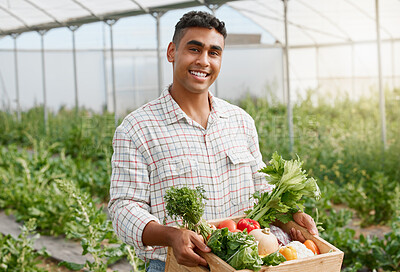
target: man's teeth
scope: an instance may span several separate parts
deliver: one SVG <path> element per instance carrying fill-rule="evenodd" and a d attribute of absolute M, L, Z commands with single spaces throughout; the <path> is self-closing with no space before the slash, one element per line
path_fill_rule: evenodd
<path fill-rule="evenodd" d="M 206 77 L 207 75 L 207 73 L 198 72 L 194 71 L 190 71 L 190 73 L 199 77 Z"/>

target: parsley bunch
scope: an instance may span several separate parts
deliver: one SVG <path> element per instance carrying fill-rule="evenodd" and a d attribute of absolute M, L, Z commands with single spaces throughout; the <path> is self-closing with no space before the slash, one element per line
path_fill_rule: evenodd
<path fill-rule="evenodd" d="M 202 217 L 204 210 L 205 205 L 202 201 L 207 199 L 204 194 L 205 190 L 200 186 L 192 190 L 191 188 L 185 187 L 180 188 L 172 187 L 168 190 L 167 190 L 164 198 L 167 204 L 166 205 L 167 214 L 174 220 L 178 220 L 182 219 L 183 228 L 184 227 L 202 235 L 206 242 L 208 236 L 212 233 L 212 229 L 208 224 Z"/>
<path fill-rule="evenodd" d="M 247 212 L 247 217 L 255 220 L 259 222 L 261 226 L 266 227 L 276 220 L 286 223 L 292 219 L 292 214 L 296 212 L 300 209 L 304 209 L 302 195 L 319 199 L 320 197 L 320 191 L 315 179 L 307 177 L 306 171 L 301 168 L 303 163 L 300 159 L 287 161 L 283 159 L 276 151 L 272 157 L 267 166 L 259 171 L 267 174 L 266 179 L 268 183 L 276 186 L 271 193 L 266 192 L 262 193 L 256 192 L 253 197 L 258 200 L 253 209 Z"/>

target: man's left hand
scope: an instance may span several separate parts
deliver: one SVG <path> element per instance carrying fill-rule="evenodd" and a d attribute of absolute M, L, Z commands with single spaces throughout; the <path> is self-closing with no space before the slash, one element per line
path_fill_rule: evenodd
<path fill-rule="evenodd" d="M 318 232 L 314 219 L 309 215 L 300 211 L 292 215 L 295 222 L 301 226 L 306 228 L 312 235 L 318 235 Z M 290 230 L 290 234 L 293 240 L 296 240 L 301 242 L 305 242 L 305 238 L 300 231 L 293 228 Z"/>

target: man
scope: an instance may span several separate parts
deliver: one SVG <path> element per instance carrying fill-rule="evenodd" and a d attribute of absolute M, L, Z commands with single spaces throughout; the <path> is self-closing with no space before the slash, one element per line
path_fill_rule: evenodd
<path fill-rule="evenodd" d="M 175 27 L 174 37 L 167 50 L 168 61 L 173 64 L 173 82 L 158 98 L 128 115 L 116 130 L 113 142 L 114 152 L 112 160 L 113 172 L 112 172 L 109 209 L 115 231 L 122 241 L 134 246 L 139 257 L 146 260 L 150 259 L 150 271 L 164 271 L 167 245 L 172 247 L 178 263 L 188 266 L 207 265 L 206 261 L 193 250 L 197 249 L 206 252 L 210 251 L 202 237 L 191 231 L 175 228 L 175 222 L 166 216 L 164 198 L 165 191 L 172 186 L 187 186 L 192 188 L 202 185 L 208 198 L 203 218 L 207 220 L 240 215 L 253 206 L 251 197 L 255 190 L 268 190 L 265 178 L 258 170 L 264 167 L 259 149 L 257 134 L 253 119 L 240 108 L 215 97 L 209 92 L 209 88 L 216 79 L 220 71 L 226 35 L 225 24 L 206 12 L 189 12 L 182 17 Z M 310 216 L 299 212 L 295 217 L 296 221 L 316 234 L 315 224 Z M 305 239 L 295 232 L 291 235 L 296 239 Z"/>

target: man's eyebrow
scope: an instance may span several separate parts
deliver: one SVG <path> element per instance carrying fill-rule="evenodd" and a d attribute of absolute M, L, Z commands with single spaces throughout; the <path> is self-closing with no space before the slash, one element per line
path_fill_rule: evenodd
<path fill-rule="evenodd" d="M 195 40 L 189 40 L 191 41 L 187 42 L 188 45 L 193 44 L 191 45 L 196 45 L 201 47 L 205 47 L 205 44 L 199 41 Z M 222 47 L 221 47 L 217 45 L 211 45 L 211 49 L 222 51 L 223 51 Z"/>
<path fill-rule="evenodd" d="M 191 44 L 196 45 L 202 47 L 206 46 L 202 43 L 196 40 L 192 40 L 186 43 L 189 45 Z"/>
<path fill-rule="evenodd" d="M 223 51 L 223 50 L 220 46 L 216 45 L 212 45 L 211 48 L 215 50 Z"/>

